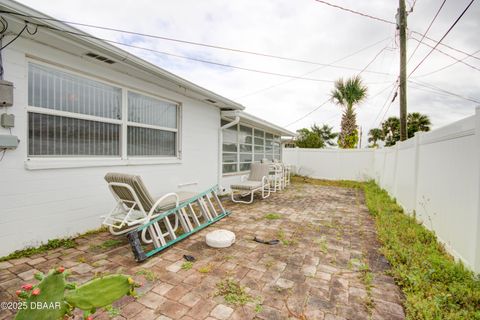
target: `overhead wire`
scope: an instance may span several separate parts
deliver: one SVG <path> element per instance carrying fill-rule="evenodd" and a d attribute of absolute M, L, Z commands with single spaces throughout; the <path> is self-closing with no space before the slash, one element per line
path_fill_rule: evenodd
<path fill-rule="evenodd" d="M 279 83 L 271 85 L 255 91 L 249 93 L 236 98 L 234 99 L 240 99 L 258 94 L 258 93 L 266 91 L 278 86 L 297 80 L 295 79 L 288 79 L 290 80 L 283 81 Z M 373 47 L 381 43 L 390 38 L 391 37 L 387 37 L 383 39 L 365 47 L 350 54 L 341 58 L 331 62 L 331 64 L 333 64 L 344 60 L 353 56 L 357 54 Z M 301 76 L 305 76 L 311 74 L 324 68 L 325 68 L 323 65 L 322 67 L 318 67 L 314 69 L 300 75 Z"/>
<path fill-rule="evenodd" d="M 387 20 L 382 18 L 376 17 L 369 14 L 364 13 L 351 9 L 334 4 L 330 3 L 326 1 L 320 0 L 313 0 L 315 1 L 332 7 L 348 12 L 358 15 L 368 18 L 378 21 L 386 23 L 395 25 L 396 23 L 392 21 Z"/>
<path fill-rule="evenodd" d="M 480 53 L 480 50 L 477 50 L 470 55 L 463 58 L 459 60 L 457 60 L 445 66 L 430 72 L 425 73 L 420 75 L 416 75 L 414 78 L 416 79 L 422 77 L 428 76 L 435 73 L 442 71 L 457 64 L 462 62 L 467 59 L 478 53 Z"/>
<path fill-rule="evenodd" d="M 480 99 L 470 98 L 472 97 L 466 97 L 462 95 L 440 88 L 437 86 L 423 82 L 416 81 L 408 79 L 410 80 L 407 81 L 418 85 L 424 87 L 429 88 L 434 91 L 440 92 L 453 96 L 460 98 L 464 100 L 480 104 Z"/>
<path fill-rule="evenodd" d="M 454 22 L 448 29 L 438 42 L 435 45 L 413 69 L 409 74 L 407 78 L 411 76 L 424 62 L 441 42 L 449 33 L 455 26 L 460 20 L 468 10 L 475 0 L 471 0 L 467 6 L 462 12 L 459 16 Z"/>
<path fill-rule="evenodd" d="M 417 45 L 407 60 L 407 65 L 412 58 L 418 49 L 419 47 L 426 35 L 428 33 L 439 14 L 445 4 L 447 0 L 443 0 L 439 8 L 431 21 L 426 30 L 422 35 L 422 36 L 420 40 L 417 44 Z"/>
<path fill-rule="evenodd" d="M 265 53 L 221 46 L 186 40 L 179 39 L 157 35 L 115 28 L 83 23 L 44 17 L 31 15 L 27 15 L 10 11 L 0 10 L 0 13 L 4 13 L 22 16 L 22 17 L 50 21 L 58 22 L 85 27 L 121 33 L 134 35 L 151 38 L 168 41 L 215 49 L 228 51 L 276 59 L 294 62 L 316 65 L 349 70 L 359 70 L 354 68 L 343 66 L 338 66 L 305 59 L 294 58 L 281 56 Z M 369 72 L 375 73 L 375 71 L 371 71 Z"/>
<path fill-rule="evenodd" d="M 454 60 L 471 68 L 475 70 L 480 71 L 480 68 L 477 67 L 464 61 L 467 58 L 471 58 L 469 57 L 476 58 L 474 55 L 476 53 L 471 54 L 465 53 L 466 56 L 462 59 L 459 59 L 441 50 L 437 47 L 437 48 L 431 45 L 424 42 L 422 42 L 422 44 L 431 48 L 448 57 Z M 420 41 L 414 37 L 411 37 L 411 39 L 415 40 L 416 41 Z"/>

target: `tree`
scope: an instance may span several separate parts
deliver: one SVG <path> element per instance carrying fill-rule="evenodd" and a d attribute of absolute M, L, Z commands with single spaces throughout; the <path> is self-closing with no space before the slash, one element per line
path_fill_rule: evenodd
<path fill-rule="evenodd" d="M 369 135 L 368 142 L 373 144 L 368 147 L 376 148 L 378 147 L 378 143 L 377 142 L 381 140 L 383 141 L 384 140 L 383 133 L 382 129 L 378 128 L 374 128 L 370 130 L 368 134 Z"/>
<path fill-rule="evenodd" d="M 422 131 L 426 131 L 424 132 L 430 131 L 431 122 L 427 115 L 424 115 L 417 112 L 413 112 L 415 113 L 409 113 L 407 117 L 407 129 L 408 137 L 410 138 L 414 136 L 415 132 Z"/>
<path fill-rule="evenodd" d="M 356 115 L 354 106 L 364 101 L 367 96 L 367 87 L 363 85 L 362 79 L 358 76 L 351 77 L 345 81 L 341 78 L 335 82 L 334 88 L 331 93 L 331 98 L 334 103 L 341 106 L 343 109 L 341 124 L 341 131 L 338 140 L 338 144 L 340 148 L 354 148 L 358 141 L 358 131 L 356 121 Z"/>
<path fill-rule="evenodd" d="M 336 144 L 333 140 L 338 137 L 338 133 L 333 132 L 333 127 L 332 127 L 327 124 L 325 124 L 321 127 L 315 124 L 311 127 L 311 130 L 319 135 L 327 146 L 335 146 Z"/>
<path fill-rule="evenodd" d="M 385 143 L 385 146 L 393 146 L 396 142 L 400 140 L 400 122 L 399 118 L 395 117 L 389 117 L 388 119 L 384 121 L 381 125 L 384 139 Z"/>
<path fill-rule="evenodd" d="M 297 130 L 298 135 L 296 140 L 295 143 L 297 147 L 304 148 L 323 148 L 325 147 L 325 143 L 320 136 L 315 132 L 307 128 L 305 128 Z"/>
<path fill-rule="evenodd" d="M 381 124 L 382 138 L 385 142 L 385 146 L 391 146 L 395 145 L 397 141 L 400 141 L 400 120 L 396 117 L 390 117 Z M 428 116 L 417 112 L 413 113 L 409 113 L 407 116 L 407 130 L 408 138 L 412 138 L 416 132 L 421 131 L 430 131 L 431 122 Z M 370 132 L 373 130 L 378 130 L 373 128 Z M 370 143 L 370 137 L 369 140 Z"/>

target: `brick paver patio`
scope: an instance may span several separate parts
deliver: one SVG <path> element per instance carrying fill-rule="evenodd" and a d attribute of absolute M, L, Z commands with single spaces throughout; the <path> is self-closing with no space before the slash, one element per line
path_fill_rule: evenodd
<path fill-rule="evenodd" d="M 386 274 L 388 263 L 380 253 L 373 220 L 364 204 L 363 194 L 358 190 L 302 184 L 294 184 L 284 191 L 274 194 L 266 200 L 256 200 L 253 205 L 224 204 L 234 213 L 228 217 L 141 264 L 134 262 L 129 246 L 124 241 L 109 248 L 104 241 L 116 238 L 105 232 L 76 239 L 77 247 L 69 249 L 59 249 L 27 258 L 0 262 L 0 301 L 11 301 L 15 299 L 15 292 L 24 282 L 34 282 L 33 274 L 38 271 L 47 272 L 50 268 L 61 265 L 72 271 L 70 281 L 80 283 L 91 279 L 94 275 L 109 272 L 120 272 L 131 275 L 144 284 L 138 291 L 140 298 L 125 297 L 113 305 L 121 311 L 114 319 L 164 320 L 171 319 L 357 319 L 403 319 L 402 294 L 391 277 Z M 255 300 L 243 306 L 229 305 L 222 296 L 216 295 L 218 283 L 227 278 L 240 282 Z M 225 249 L 209 249 L 204 242 L 205 234 L 219 228 L 234 231 L 238 240 L 232 247 Z M 190 270 L 182 270 L 183 254 L 193 255 L 197 259 Z M 281 239 L 281 243 L 274 245 L 260 244 L 252 240 L 254 236 L 264 239 Z M 13 314 L 0 310 L 0 319 L 12 319 Z M 97 312 L 96 319 L 110 319 L 107 313 Z M 276 214 L 275 219 L 266 219 L 266 214 Z"/>

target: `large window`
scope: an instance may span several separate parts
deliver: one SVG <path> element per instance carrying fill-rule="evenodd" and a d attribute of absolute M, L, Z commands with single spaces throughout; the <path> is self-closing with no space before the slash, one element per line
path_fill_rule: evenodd
<path fill-rule="evenodd" d="M 245 125 L 236 125 L 223 130 L 223 148 L 222 152 L 223 166 L 223 173 L 231 173 L 248 171 L 252 162 L 258 162 L 265 158 L 270 160 L 275 159 L 280 159 L 280 137 Z M 221 123 L 222 126 L 229 122 L 222 120 Z"/>
<path fill-rule="evenodd" d="M 84 157 L 130 157 L 147 156 L 152 157 L 167 156 L 171 157 L 177 155 L 178 123 L 178 105 L 176 104 L 130 91 L 126 92 L 127 102 L 122 99 L 125 89 L 43 65 L 30 63 L 28 70 L 28 155 L 32 157 L 38 156 L 61 157 L 71 156 Z"/>

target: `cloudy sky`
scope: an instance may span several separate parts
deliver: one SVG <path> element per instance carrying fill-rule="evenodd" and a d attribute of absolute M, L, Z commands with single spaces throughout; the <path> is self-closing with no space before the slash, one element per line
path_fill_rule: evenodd
<path fill-rule="evenodd" d="M 327 123 L 339 130 L 341 109 L 330 102 L 304 117 L 329 98 L 334 80 L 355 75 L 372 62 L 361 75 L 368 87 L 369 97 L 358 109 L 357 121 L 365 133 L 391 115 L 398 115 L 398 99 L 388 108 L 399 67 L 398 41 L 395 26 L 340 10 L 312 0 L 242 0 L 230 1 L 214 0 L 136 1 L 98 0 L 67 1 L 57 0 L 21 0 L 20 2 L 59 19 L 121 29 L 155 35 L 306 61 L 300 62 L 209 48 L 84 27 L 78 27 L 96 36 L 124 43 L 202 60 L 284 75 L 270 75 L 215 65 L 130 48 L 122 47 L 165 69 L 246 106 L 248 112 L 294 131 L 315 123 Z M 474 58 L 443 46 L 438 46 L 445 54 L 434 52 L 415 72 L 409 79 L 417 83 L 408 83 L 408 111 L 425 113 L 432 119 L 434 129 L 473 114 L 478 103 L 463 98 L 480 101 L 480 71 L 480 52 Z M 480 3 L 475 2 L 442 43 L 470 54 L 480 49 Z M 410 32 L 424 33 L 443 0 L 418 0 L 408 18 L 409 34 L 407 57 L 411 55 L 422 35 Z M 333 3 L 394 22 L 398 1 L 394 0 L 327 0 Z M 448 0 L 427 35 L 439 40 L 471 0 Z M 431 49 L 421 44 L 407 65 L 410 72 Z M 441 92 L 437 88 L 459 95 L 464 98 Z M 299 76 L 310 80 L 291 78 L 287 76 Z M 321 65 L 332 63 L 337 67 L 326 67 Z M 463 61 L 457 63 L 447 54 Z M 407 0 L 408 9 L 415 0 Z M 423 40 L 429 45 L 435 45 L 430 40 Z"/>

